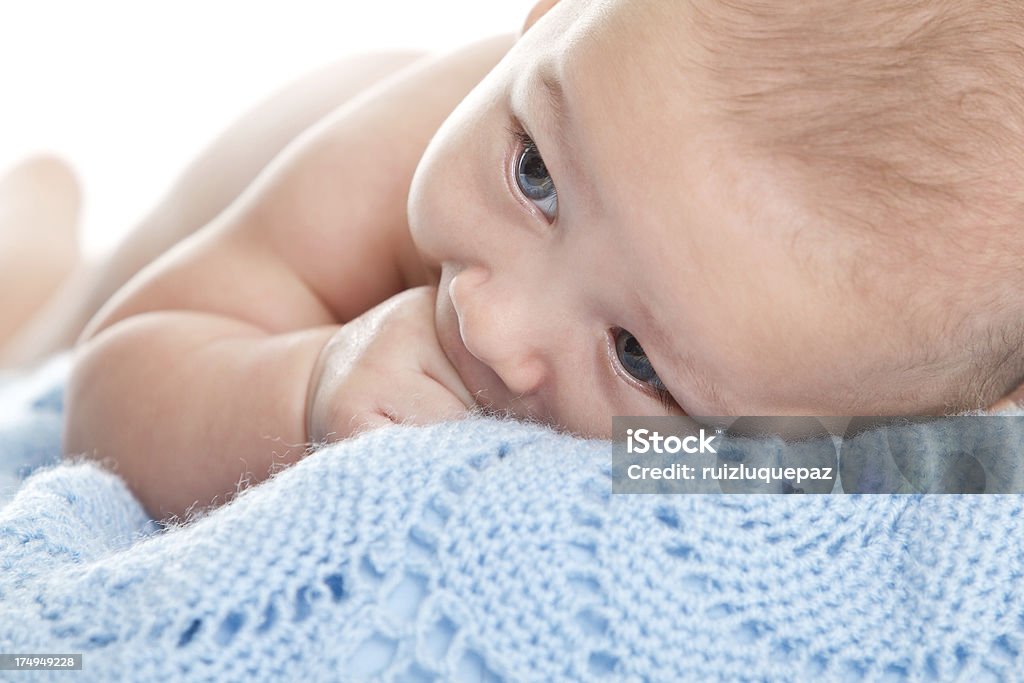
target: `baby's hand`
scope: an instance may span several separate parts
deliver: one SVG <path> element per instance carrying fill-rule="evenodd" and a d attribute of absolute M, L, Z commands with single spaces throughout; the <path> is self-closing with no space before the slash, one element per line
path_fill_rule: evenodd
<path fill-rule="evenodd" d="M 308 439 L 313 443 L 339 440 L 368 429 L 399 423 L 424 424 L 463 416 L 473 404 L 472 397 L 440 347 L 434 325 L 435 287 L 418 287 L 394 296 L 344 325 L 326 344 L 312 373 L 306 413 Z"/>

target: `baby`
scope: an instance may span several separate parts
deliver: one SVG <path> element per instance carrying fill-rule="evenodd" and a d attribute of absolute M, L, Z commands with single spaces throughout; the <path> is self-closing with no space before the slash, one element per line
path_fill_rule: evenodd
<path fill-rule="evenodd" d="M 1024 373 L 1020 220 L 1024 218 L 1024 20 L 1010 2 L 712 0 L 540 0 L 514 47 L 498 39 L 405 70 L 348 104 L 302 136 L 223 214 L 144 270 L 106 304 L 83 334 L 68 392 L 65 450 L 111 460 L 153 515 L 163 517 L 224 499 L 244 476 L 256 481 L 304 455 L 308 444 L 340 439 L 379 425 L 455 419 L 473 408 L 541 422 L 581 435 L 609 437 L 612 415 L 929 414 L 983 408 L 1018 386 Z"/>

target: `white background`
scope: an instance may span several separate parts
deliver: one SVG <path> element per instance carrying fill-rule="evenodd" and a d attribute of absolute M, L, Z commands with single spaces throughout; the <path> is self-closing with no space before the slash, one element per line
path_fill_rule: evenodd
<path fill-rule="evenodd" d="M 155 201 L 199 149 L 247 108 L 303 72 L 352 53 L 390 48 L 447 49 L 493 34 L 517 32 L 534 0 L 365 0 L 306 0 L 263 2 L 236 0 L 187 0 L 157 2 L 149 0 L 0 0 L 0 173 L 31 152 L 54 152 L 69 160 L 83 187 L 82 245 L 87 256 L 107 250 Z"/>

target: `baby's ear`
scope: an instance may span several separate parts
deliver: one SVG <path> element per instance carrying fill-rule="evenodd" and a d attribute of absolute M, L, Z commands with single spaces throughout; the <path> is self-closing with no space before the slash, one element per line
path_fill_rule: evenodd
<path fill-rule="evenodd" d="M 559 0 L 538 0 L 529 13 L 520 34 L 521 37 L 524 34 L 542 17 L 553 7 L 557 4 Z"/>

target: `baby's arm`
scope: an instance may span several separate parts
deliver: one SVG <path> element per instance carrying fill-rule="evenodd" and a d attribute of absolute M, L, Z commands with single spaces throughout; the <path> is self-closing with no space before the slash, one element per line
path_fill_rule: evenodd
<path fill-rule="evenodd" d="M 410 178 L 428 140 L 444 118 L 511 45 L 510 37 L 477 44 L 450 56 L 415 65 L 351 101 L 301 137 L 221 216 L 143 271 L 109 302 L 84 332 L 69 387 L 64 450 L 112 460 L 152 515 L 163 517 L 184 512 L 197 501 L 202 506 L 233 491 L 242 476 L 261 481 L 276 463 L 289 463 L 304 455 L 306 398 L 312 370 L 323 346 L 346 323 L 402 289 L 425 282 L 407 231 L 405 209 Z"/>

